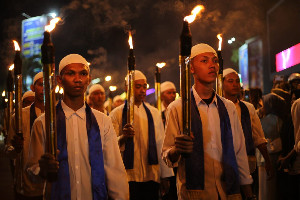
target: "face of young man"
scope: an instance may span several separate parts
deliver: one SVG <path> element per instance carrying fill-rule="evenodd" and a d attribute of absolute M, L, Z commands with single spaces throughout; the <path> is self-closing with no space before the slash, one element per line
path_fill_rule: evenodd
<path fill-rule="evenodd" d="M 64 95 L 66 95 L 69 97 L 78 97 L 82 96 L 83 97 L 88 85 L 89 85 L 91 79 L 89 73 L 88 68 L 84 65 L 80 63 L 74 63 L 67 65 L 62 71 L 60 76 L 59 76 L 57 80 L 59 84 L 61 84 L 64 90 Z"/>
<path fill-rule="evenodd" d="M 193 74 L 195 82 L 199 82 L 205 84 L 210 84 L 215 82 L 219 68 L 218 60 L 217 56 L 213 53 L 209 52 L 207 52 L 198 55 L 192 59 L 191 66 L 191 73 Z"/>
<path fill-rule="evenodd" d="M 239 76 L 235 73 L 231 73 L 227 75 L 226 75 L 224 80 L 223 82 L 223 86 L 224 94 L 231 96 L 238 96 L 236 95 L 240 94 L 241 87 L 240 86 L 240 81 Z"/>
<path fill-rule="evenodd" d="M 43 78 L 38 79 L 34 84 L 34 85 L 31 86 L 31 89 L 34 93 L 35 91 L 35 101 L 42 102 L 43 102 L 44 98 L 43 91 L 44 93 L 43 88 Z"/>
<path fill-rule="evenodd" d="M 25 98 L 24 98 L 22 103 L 22 107 L 24 108 L 30 105 L 35 101 L 35 97 L 33 96 L 29 96 Z"/>
<path fill-rule="evenodd" d="M 146 96 L 147 84 L 146 80 L 141 79 L 139 80 L 135 80 L 134 85 L 135 85 L 134 87 L 135 103 L 140 103 L 144 100 Z"/>
<path fill-rule="evenodd" d="M 161 94 L 161 98 L 162 100 L 163 101 L 168 105 L 175 100 L 176 96 L 176 90 L 174 89 L 170 89 L 165 91 Z"/>
<path fill-rule="evenodd" d="M 91 101 L 94 106 L 103 106 L 105 101 L 105 92 L 100 90 L 95 90 L 97 91 L 92 92 L 89 97 Z"/>

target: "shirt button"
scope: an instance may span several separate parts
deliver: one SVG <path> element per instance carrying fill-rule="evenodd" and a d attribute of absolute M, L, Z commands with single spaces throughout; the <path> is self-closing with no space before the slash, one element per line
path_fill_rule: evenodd
<path fill-rule="evenodd" d="M 77 181 L 77 184 L 79 184 L 79 181 Z"/>
<path fill-rule="evenodd" d="M 76 169 L 78 169 L 78 166 L 76 166 Z"/>

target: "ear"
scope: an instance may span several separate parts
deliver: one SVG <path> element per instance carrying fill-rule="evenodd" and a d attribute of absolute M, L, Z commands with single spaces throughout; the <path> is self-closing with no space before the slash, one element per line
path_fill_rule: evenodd
<path fill-rule="evenodd" d="M 191 67 L 190 70 L 193 75 L 194 73 L 194 69 L 193 60 L 191 60 L 190 67 Z"/>
<path fill-rule="evenodd" d="M 34 93 L 35 91 L 34 85 L 31 85 L 30 88 Z"/>
<path fill-rule="evenodd" d="M 62 86 L 62 79 L 61 75 L 57 75 L 56 77 L 57 83 L 60 85 L 58 86 Z"/>

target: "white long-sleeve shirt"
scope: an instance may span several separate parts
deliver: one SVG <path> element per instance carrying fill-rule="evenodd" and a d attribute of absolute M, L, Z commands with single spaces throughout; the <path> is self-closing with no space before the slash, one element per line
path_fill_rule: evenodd
<path fill-rule="evenodd" d="M 170 177 L 174 175 L 172 169 L 166 166 L 162 159 L 161 154 L 162 145 L 164 137 L 164 129 L 161 117 L 158 110 L 152 106 L 148 104 L 146 104 L 152 115 L 154 124 L 157 153 L 159 165 L 148 165 L 148 120 L 146 112 L 144 106 L 141 104 L 139 107 L 135 105 L 134 108 L 134 120 L 133 125 L 134 131 L 134 165 L 133 169 L 127 169 L 128 181 L 132 181 L 141 182 L 151 181 L 160 182 L 160 178 Z M 110 114 L 117 136 L 119 137 L 122 133 L 123 126 L 122 125 L 122 115 L 124 104 L 113 110 Z M 125 144 L 122 146 L 120 146 L 120 151 L 123 153 L 125 149 Z"/>
<path fill-rule="evenodd" d="M 291 109 L 291 113 L 294 127 L 294 130 L 295 144 L 294 148 L 297 154 L 296 158 L 294 162 L 291 171 L 290 169 L 290 174 L 300 174 L 300 99 L 297 99 L 293 104 Z"/>
<path fill-rule="evenodd" d="M 180 157 L 177 163 L 172 163 L 169 158 L 169 152 L 175 145 L 175 137 L 182 133 L 182 112 L 181 99 L 176 100 L 168 106 L 168 111 L 169 111 L 166 124 L 166 134 L 163 147 L 163 157 L 168 166 L 173 167 L 178 166 L 177 179 L 177 190 L 179 199 L 190 199 L 193 197 L 197 199 L 217 200 L 219 195 L 222 200 L 227 198 L 225 192 L 225 185 L 221 178 L 223 173 L 222 162 L 222 146 L 221 139 L 220 120 L 217 105 L 217 100 L 214 96 L 213 102 L 208 105 L 200 98 L 193 86 L 193 91 L 196 103 L 201 117 L 203 136 L 204 162 L 204 174 L 205 172 L 204 185 L 205 189 L 198 191 L 189 191 L 186 189 L 185 168 L 185 161 Z M 242 129 L 235 106 L 232 102 L 224 98 L 220 97 L 223 101 L 228 113 L 230 120 L 232 132 L 234 150 L 237 162 L 239 174 L 239 180 L 241 185 L 251 184 L 253 182 L 249 172 L 248 160 L 246 152 L 245 141 Z"/>
<path fill-rule="evenodd" d="M 69 168 L 71 195 L 71 200 L 92 200 L 91 172 L 91 168 L 89 160 L 89 151 L 88 138 L 86 128 L 86 118 L 85 105 L 77 111 L 70 109 L 62 100 L 61 104 L 66 118 L 66 136 Z M 96 110 L 92 109 L 93 114 L 94 114 L 99 126 L 101 138 L 103 154 L 104 166 L 107 190 L 108 190 L 108 196 L 112 199 L 117 199 L 121 200 L 129 198 L 129 188 L 127 180 L 126 173 L 119 150 L 116 136 L 110 118 L 104 114 Z M 28 166 L 30 171 L 36 174 L 38 168 L 38 161 L 45 151 L 45 115 L 43 115 L 34 122 L 31 140 Z"/>

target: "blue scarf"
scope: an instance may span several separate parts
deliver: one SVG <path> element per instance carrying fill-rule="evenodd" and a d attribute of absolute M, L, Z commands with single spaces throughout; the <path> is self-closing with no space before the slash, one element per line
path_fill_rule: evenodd
<path fill-rule="evenodd" d="M 252 136 L 252 132 L 251 121 L 249 111 L 246 105 L 241 101 L 239 101 L 239 103 L 241 110 L 241 122 L 244 134 L 246 147 L 247 155 L 255 155 L 255 148 Z"/>
<path fill-rule="evenodd" d="M 31 134 L 32 127 L 34 122 L 37 117 L 35 110 L 35 104 L 33 103 L 30 107 L 30 136 Z"/>
<path fill-rule="evenodd" d="M 192 125 L 191 129 L 194 135 L 194 146 L 193 151 L 191 155 L 185 159 L 186 179 L 186 185 L 187 189 L 192 190 L 204 190 L 204 161 L 203 138 L 202 123 L 198 108 L 196 104 L 194 96 L 192 90 L 191 99 L 191 115 Z M 220 120 L 221 137 L 222 147 L 223 152 L 222 153 L 223 177 L 226 184 L 226 193 L 227 195 L 240 193 L 239 174 L 238 168 L 237 164 L 234 150 L 232 132 L 231 128 L 230 119 L 226 108 L 222 100 L 216 94 L 218 105 L 218 109 Z"/>
<path fill-rule="evenodd" d="M 143 101 L 143 105 L 145 109 L 147 115 L 148 123 L 148 143 L 149 147 L 148 154 L 148 162 L 150 165 L 154 165 L 158 164 L 157 150 L 156 146 L 155 133 L 154 123 L 152 115 L 150 111 L 147 107 Z M 134 147 L 133 138 L 128 138 L 125 144 L 125 148 L 123 156 L 123 162 L 126 170 L 127 169 L 133 169 L 134 161 Z M 127 101 L 125 101 L 125 102 L 122 115 L 122 127 L 124 127 L 127 123 Z"/>
<path fill-rule="evenodd" d="M 103 200 L 108 198 L 107 193 L 105 181 L 105 176 L 103 156 L 101 139 L 99 126 L 93 113 L 90 107 L 86 103 L 86 126 L 88 138 L 89 148 L 89 157 L 91 168 L 91 175 L 93 200 Z M 57 147 L 60 152 L 58 156 L 59 165 L 58 176 L 58 180 L 52 184 L 51 198 L 53 200 L 67 200 L 71 199 L 70 179 L 69 170 L 68 157 L 66 135 L 66 126 L 65 115 L 61 105 L 61 101 L 59 101 L 56 107 L 57 127 Z"/>

